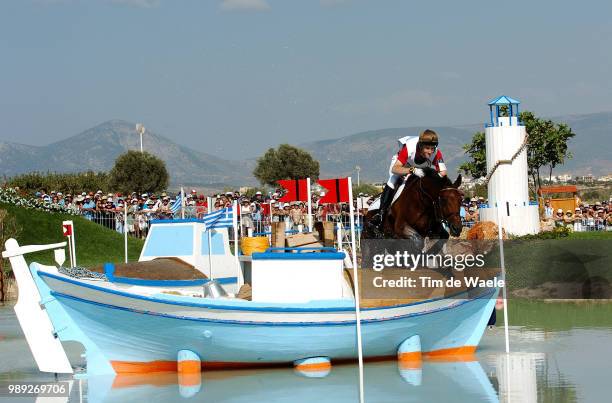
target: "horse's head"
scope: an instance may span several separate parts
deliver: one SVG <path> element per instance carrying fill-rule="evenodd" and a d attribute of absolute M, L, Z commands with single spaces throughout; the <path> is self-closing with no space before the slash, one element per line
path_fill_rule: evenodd
<path fill-rule="evenodd" d="M 464 194 L 458 189 L 461 183 L 462 179 L 461 175 L 459 175 L 454 183 L 450 181 L 450 179 L 446 178 L 447 184 L 439 192 L 439 199 L 441 218 L 447 223 L 451 233 L 455 237 L 460 235 L 462 230 L 462 223 L 460 211 Z"/>

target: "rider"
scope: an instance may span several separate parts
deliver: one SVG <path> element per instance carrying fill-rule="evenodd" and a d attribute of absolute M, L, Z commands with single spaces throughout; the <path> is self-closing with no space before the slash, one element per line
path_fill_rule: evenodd
<path fill-rule="evenodd" d="M 383 224 L 394 196 L 395 191 L 400 184 L 404 175 L 407 177 L 413 174 L 419 177 L 425 176 L 422 168 L 434 168 L 442 176 L 446 175 L 446 167 L 444 163 L 442 154 L 438 147 L 438 135 L 434 130 L 427 129 L 418 136 L 408 136 L 398 139 L 400 150 L 392 159 L 389 171 L 390 176 L 385 186 L 382 194 L 380 198 L 380 205 L 378 213 L 374 218 L 374 224 L 381 232 L 383 229 Z"/>

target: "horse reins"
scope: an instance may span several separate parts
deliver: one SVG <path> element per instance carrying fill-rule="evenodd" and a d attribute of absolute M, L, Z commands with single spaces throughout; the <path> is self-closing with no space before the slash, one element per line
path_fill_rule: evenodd
<path fill-rule="evenodd" d="M 442 216 L 441 209 L 439 203 L 440 195 L 442 192 L 452 190 L 460 193 L 462 192 L 453 187 L 445 187 L 439 191 L 438 200 L 436 200 L 423 188 L 422 183 L 422 178 L 419 178 L 420 193 L 430 199 L 433 206 L 434 212 L 434 218 L 435 222 L 443 223 L 448 225 L 448 220 L 456 215 L 460 217 L 460 213 L 453 213 L 446 217 Z"/>

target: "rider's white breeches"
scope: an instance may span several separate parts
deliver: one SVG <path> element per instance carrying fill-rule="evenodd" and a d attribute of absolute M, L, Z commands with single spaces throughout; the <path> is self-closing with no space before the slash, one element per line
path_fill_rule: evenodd
<path fill-rule="evenodd" d="M 392 169 L 395 164 L 397 160 L 397 155 L 394 155 L 391 160 L 391 163 L 389 169 L 389 178 L 387 182 L 387 184 L 390 188 L 395 189 L 397 184 L 400 183 L 401 179 L 401 175 L 393 174 Z"/>

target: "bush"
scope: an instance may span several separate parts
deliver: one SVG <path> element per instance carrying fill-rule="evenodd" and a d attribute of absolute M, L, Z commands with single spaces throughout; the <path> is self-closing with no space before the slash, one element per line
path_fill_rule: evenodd
<path fill-rule="evenodd" d="M 319 177 L 319 162 L 313 159 L 309 153 L 303 150 L 287 144 L 281 144 L 277 150 L 271 148 L 261 157 L 257 161 L 253 174 L 262 184 L 267 184 L 273 186 L 277 186 L 277 181 L 284 179 L 301 179 L 310 177 L 313 181 Z"/>
<path fill-rule="evenodd" d="M 110 178 L 109 185 L 113 190 L 122 192 L 126 194 L 133 191 L 139 193 L 148 192 L 148 193 L 161 191 L 167 188 L 169 180 L 169 175 L 164 162 L 157 157 L 147 152 L 129 151 L 118 157 L 113 168 L 110 173 Z"/>
<path fill-rule="evenodd" d="M 98 172 L 88 171 L 79 173 L 48 173 L 34 172 L 20 175 L 10 178 L 6 183 L 6 185 L 13 188 L 18 187 L 22 192 L 26 192 L 32 194 L 37 191 L 44 190 L 48 193 L 53 190 L 75 194 L 85 191 L 94 191 L 98 189 L 108 189 L 109 183 L 109 174 L 106 172 Z"/>

